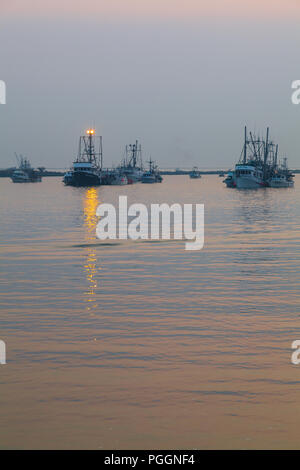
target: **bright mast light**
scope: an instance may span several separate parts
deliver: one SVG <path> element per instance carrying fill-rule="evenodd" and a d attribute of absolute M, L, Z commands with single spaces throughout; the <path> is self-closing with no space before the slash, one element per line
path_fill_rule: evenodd
<path fill-rule="evenodd" d="M 95 130 L 93 129 L 89 129 L 85 132 L 89 135 L 94 135 L 95 134 Z"/>

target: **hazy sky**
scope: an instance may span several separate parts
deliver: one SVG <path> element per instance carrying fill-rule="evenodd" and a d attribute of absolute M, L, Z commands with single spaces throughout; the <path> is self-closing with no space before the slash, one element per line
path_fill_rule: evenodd
<path fill-rule="evenodd" d="M 7 105 L 0 105 L 0 167 L 15 165 L 14 152 L 26 154 L 35 166 L 43 165 L 50 168 L 68 167 L 76 156 L 79 135 L 91 124 L 103 135 L 105 165 L 117 164 L 122 157 L 124 145 L 138 138 L 142 144 L 146 160 L 150 155 L 162 167 L 191 167 L 212 168 L 233 166 L 241 151 L 244 124 L 258 131 L 270 125 L 272 137 L 279 143 L 281 153 L 288 155 L 291 166 L 300 168 L 300 107 L 291 104 L 291 82 L 300 78 L 299 56 L 300 36 L 299 26 L 300 6 L 299 0 L 206 0 L 138 0 L 91 0 L 87 2 L 66 0 L 0 0 L 0 80 L 5 80 L 7 87 Z"/>

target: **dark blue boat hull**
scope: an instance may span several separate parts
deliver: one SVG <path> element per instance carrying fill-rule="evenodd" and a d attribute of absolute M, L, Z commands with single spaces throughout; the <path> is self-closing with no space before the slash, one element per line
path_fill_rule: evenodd
<path fill-rule="evenodd" d="M 101 179 L 99 175 L 95 174 L 77 171 L 76 172 L 72 172 L 72 174 L 64 177 L 64 182 L 66 185 L 80 187 L 84 187 L 97 186 L 101 185 Z"/>

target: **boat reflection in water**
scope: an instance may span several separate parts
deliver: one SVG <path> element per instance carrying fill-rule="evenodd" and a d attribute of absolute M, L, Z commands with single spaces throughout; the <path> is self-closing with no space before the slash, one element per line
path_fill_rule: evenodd
<path fill-rule="evenodd" d="M 92 187 L 86 190 L 84 194 L 84 221 L 86 249 L 87 254 L 84 268 L 85 268 L 87 284 L 86 298 L 87 304 L 87 311 L 91 312 L 96 309 L 98 305 L 96 301 L 97 279 L 97 274 L 99 270 L 97 266 L 97 259 L 95 246 L 93 242 L 96 240 L 96 226 L 99 218 L 96 215 L 96 211 L 99 204 L 97 192 L 96 188 Z"/>

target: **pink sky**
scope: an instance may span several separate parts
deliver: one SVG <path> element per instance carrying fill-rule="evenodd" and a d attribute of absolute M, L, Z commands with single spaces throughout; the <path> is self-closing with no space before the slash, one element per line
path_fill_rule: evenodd
<path fill-rule="evenodd" d="M 300 0 L 175 0 L 51 0 L 1 0 L 1 17 L 23 17 L 48 16 L 63 17 L 86 16 L 93 18 L 106 19 L 155 18 L 159 20 L 167 18 L 179 18 L 191 19 L 210 16 L 223 16 L 253 18 L 288 18 L 292 19 L 300 16 Z"/>

